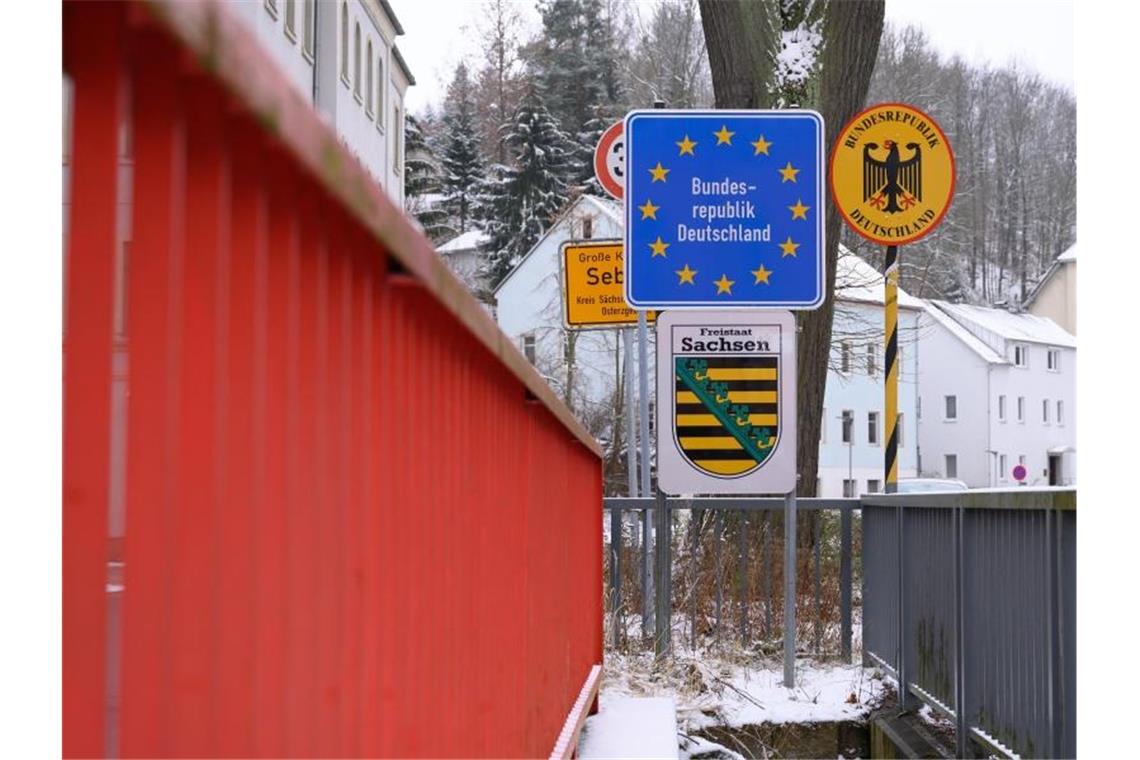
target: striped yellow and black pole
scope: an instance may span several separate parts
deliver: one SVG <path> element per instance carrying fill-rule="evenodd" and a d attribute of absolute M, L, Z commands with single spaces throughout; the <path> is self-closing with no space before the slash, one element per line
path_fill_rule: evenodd
<path fill-rule="evenodd" d="M 899 375 L 898 356 L 898 264 L 897 246 L 890 245 L 886 248 L 885 278 L 885 406 L 887 441 L 885 452 L 885 492 L 896 493 L 898 476 L 898 461 L 897 457 L 898 439 L 897 423 L 898 419 L 898 379 Z"/>

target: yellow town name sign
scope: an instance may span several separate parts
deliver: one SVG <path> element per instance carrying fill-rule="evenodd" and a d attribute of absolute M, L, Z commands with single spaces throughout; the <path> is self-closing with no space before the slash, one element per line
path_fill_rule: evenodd
<path fill-rule="evenodd" d="M 563 302 L 564 324 L 569 328 L 599 328 L 637 324 L 637 312 L 629 307 L 624 296 L 623 242 L 619 240 L 584 242 L 566 242 L 562 246 Z M 655 321 L 657 312 L 649 311 L 646 317 L 651 324 Z"/>
<path fill-rule="evenodd" d="M 890 103 L 873 106 L 856 115 L 842 130 L 831 155 L 830 182 L 835 203 L 848 224 L 864 238 L 887 245 L 899 245 L 915 241 L 932 231 L 946 213 L 952 200 L 955 178 L 954 157 L 948 141 L 936 122 L 921 111 L 909 105 Z"/>

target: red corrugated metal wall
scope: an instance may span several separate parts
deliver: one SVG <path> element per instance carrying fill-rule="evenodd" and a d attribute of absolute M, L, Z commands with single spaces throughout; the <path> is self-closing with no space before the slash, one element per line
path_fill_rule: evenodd
<path fill-rule="evenodd" d="M 393 245 L 384 246 L 328 183 L 297 157 L 302 148 L 207 70 L 219 62 L 183 40 L 143 8 L 115 3 L 68 3 L 64 15 L 65 70 L 74 85 L 65 329 L 64 460 L 64 751 L 67 756 L 100 755 L 109 747 L 126 756 L 535 756 L 548 754 L 591 666 L 601 661 L 601 472 L 596 446 L 585 440 L 504 348 L 469 326 L 485 316 L 456 317 L 456 307 L 479 308 L 448 279 L 428 283 L 398 262 L 414 262 L 426 243 L 380 201 Z M 122 121 L 129 126 L 133 180 L 130 257 L 124 278 L 129 362 L 121 657 L 108 658 L 106 564 L 109 558 L 108 493 L 112 327 L 115 293 L 117 145 Z M 248 74 L 259 87 L 280 87 L 268 66 Z M 121 675 L 121 694 L 108 692 L 108 664 Z M 207 25 L 215 39 L 240 33 Z"/>

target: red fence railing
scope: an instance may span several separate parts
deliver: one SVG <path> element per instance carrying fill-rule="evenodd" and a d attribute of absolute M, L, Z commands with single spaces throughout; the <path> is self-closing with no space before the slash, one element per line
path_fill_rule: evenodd
<path fill-rule="evenodd" d="M 598 446 L 301 97 L 293 92 L 250 35 L 214 3 L 74 3 L 64 6 L 64 68 L 72 93 L 66 191 L 63 566 L 64 755 L 185 756 L 535 756 L 549 754 L 592 666 L 602 661 L 601 472 Z M 113 356 L 127 388 L 125 414 L 112 410 Z M 125 197 L 130 218 L 116 219 Z"/>

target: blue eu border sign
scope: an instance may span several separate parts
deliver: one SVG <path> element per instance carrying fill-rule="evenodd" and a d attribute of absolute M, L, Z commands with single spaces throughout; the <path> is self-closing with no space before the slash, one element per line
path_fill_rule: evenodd
<path fill-rule="evenodd" d="M 626 143 L 625 230 L 625 298 L 634 309 L 731 308 L 815 309 L 824 301 L 824 132 L 822 116 L 809 110 L 731 111 L 681 111 L 651 110 L 630 112 L 623 123 Z"/>

